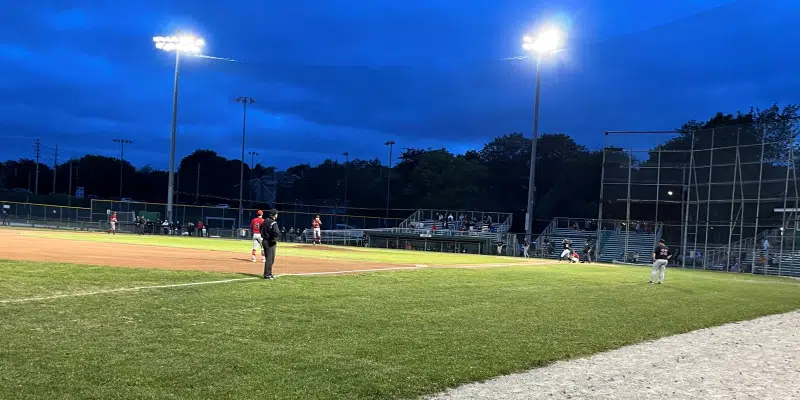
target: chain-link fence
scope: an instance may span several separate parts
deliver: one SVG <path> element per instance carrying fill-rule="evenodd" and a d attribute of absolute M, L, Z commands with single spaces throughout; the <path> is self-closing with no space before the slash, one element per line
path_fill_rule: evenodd
<path fill-rule="evenodd" d="M 406 219 L 411 212 L 403 210 L 390 210 L 390 217 L 345 214 L 324 207 L 306 206 L 299 205 L 295 207 L 289 206 L 287 210 L 280 210 L 279 217 L 282 226 L 298 229 L 304 229 L 310 226 L 312 221 L 316 215 L 320 215 L 324 229 L 375 229 L 395 226 Z M 124 212 L 133 212 L 138 215 L 142 212 L 152 215 L 158 214 L 158 219 L 163 218 L 167 215 L 167 205 L 162 203 L 126 202 L 107 200 L 92 200 L 91 207 L 91 220 L 96 221 L 107 221 L 109 211 Z M 238 216 L 238 209 L 234 208 L 207 206 L 183 205 L 175 204 L 173 208 L 177 221 L 184 225 L 189 222 L 196 223 L 201 220 L 206 225 L 209 221 L 209 217 L 213 221 L 220 220 L 233 221 L 234 226 Z M 244 209 L 242 225 L 244 228 L 256 214 L 257 209 Z M 231 229 L 230 224 L 224 224 L 226 228 Z"/>
<path fill-rule="evenodd" d="M 798 120 L 778 120 L 763 123 L 679 132 L 610 132 L 606 134 L 599 214 L 599 220 L 620 219 L 612 232 L 628 234 L 623 253 L 628 251 L 628 243 L 640 241 L 645 237 L 637 231 L 630 237 L 632 227 L 647 222 L 664 225 L 652 239 L 664 238 L 676 256 L 675 260 L 681 267 L 782 275 L 800 275 L 800 258 L 794 245 L 795 235 L 782 233 L 795 230 L 799 201 L 795 158 L 798 129 Z M 629 147 L 649 141 L 653 145 L 646 150 L 637 150 Z M 764 239 L 773 243 L 767 257 L 762 255 Z M 602 235 L 603 247 L 611 244 L 608 235 Z M 773 259 L 775 267 L 768 267 Z"/>
<path fill-rule="evenodd" d="M 90 222 L 91 218 L 91 210 L 87 208 L 70 207 L 28 203 L 0 202 L 0 206 L 6 213 L 11 220 L 42 221 L 73 222 Z"/>

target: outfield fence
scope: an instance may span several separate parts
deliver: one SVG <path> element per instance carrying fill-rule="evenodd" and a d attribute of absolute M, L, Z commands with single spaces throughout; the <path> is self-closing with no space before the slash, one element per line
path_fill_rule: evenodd
<path fill-rule="evenodd" d="M 281 225 L 288 228 L 303 229 L 309 227 L 315 215 L 320 215 L 324 228 L 335 228 L 338 224 L 342 228 L 371 229 L 396 226 L 406 218 L 364 216 L 318 212 L 309 209 L 305 206 L 306 210 L 299 211 L 291 210 L 280 210 L 279 218 Z M 158 213 L 161 219 L 166 216 L 167 204 L 161 203 L 127 202 L 108 200 L 99 200 L 93 199 L 91 203 L 90 215 L 92 221 L 102 221 L 107 220 L 109 211 L 121 212 L 148 213 Z M 236 220 L 238 216 L 238 209 L 208 206 L 174 204 L 173 213 L 178 222 L 183 223 L 202 221 L 207 225 L 209 221 L 224 220 Z M 246 226 L 256 213 L 257 209 L 244 209 L 244 221 L 242 225 Z"/>
<path fill-rule="evenodd" d="M 0 202 L 0 206 L 6 211 L 10 219 L 15 220 L 38 221 L 77 222 L 91 222 L 91 210 L 87 208 L 28 203 L 8 202 Z"/>

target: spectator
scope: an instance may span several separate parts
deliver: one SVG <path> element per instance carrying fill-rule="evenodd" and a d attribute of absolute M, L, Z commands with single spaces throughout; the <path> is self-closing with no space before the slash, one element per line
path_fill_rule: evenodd
<path fill-rule="evenodd" d="M 3 208 L 1 216 L 2 218 L 2 225 L 8 225 L 8 214 L 5 208 Z"/>
<path fill-rule="evenodd" d="M 287 238 L 287 232 L 285 226 L 281 228 L 281 241 L 286 242 Z"/>
<path fill-rule="evenodd" d="M 164 220 L 162 223 L 163 232 L 166 236 L 167 235 L 170 233 L 170 225 L 168 221 Z"/>

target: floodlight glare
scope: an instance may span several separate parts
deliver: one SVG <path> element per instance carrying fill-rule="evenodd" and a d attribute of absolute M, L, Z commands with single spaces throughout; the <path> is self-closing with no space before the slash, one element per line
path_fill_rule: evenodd
<path fill-rule="evenodd" d="M 557 29 L 553 28 L 549 28 L 542 31 L 534 37 L 528 36 L 523 36 L 523 43 L 522 47 L 527 51 L 533 51 L 540 54 L 548 54 L 560 50 L 563 44 L 563 34 Z"/>
<path fill-rule="evenodd" d="M 156 49 L 167 51 L 176 51 L 196 54 L 200 53 L 205 45 L 205 41 L 201 38 L 189 35 L 184 36 L 166 36 L 168 37 L 158 36 L 153 38 Z"/>

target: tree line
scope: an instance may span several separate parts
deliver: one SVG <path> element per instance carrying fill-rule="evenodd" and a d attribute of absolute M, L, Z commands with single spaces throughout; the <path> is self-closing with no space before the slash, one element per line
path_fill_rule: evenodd
<path fill-rule="evenodd" d="M 278 183 L 277 205 L 256 204 L 257 207 L 291 208 L 297 202 L 349 208 L 349 213 L 382 216 L 387 202 L 387 186 L 391 177 L 389 204 L 392 209 L 415 209 L 419 208 L 510 212 L 515 214 L 514 230 L 522 231 L 527 198 L 531 145 L 529 137 L 517 132 L 498 136 L 479 149 L 456 155 L 446 149 L 404 149 L 390 170 L 377 159 L 327 160 L 318 165 L 303 164 L 290 167 L 284 173 L 298 177 L 292 183 Z M 534 219 L 541 228 L 556 216 L 595 218 L 597 214 L 603 151 L 589 149 L 567 134 L 543 134 L 537 141 L 536 203 Z M 83 201 L 65 196 L 70 187 L 84 187 L 86 194 L 108 199 L 124 197 L 147 202 L 166 202 L 167 173 L 146 165 L 139 168 L 117 158 L 88 154 L 80 158 L 66 161 L 53 168 L 44 164 L 39 165 L 39 194 L 49 194 L 56 180 L 56 194 L 62 193 L 59 203 L 81 205 Z M 760 139 L 758 126 L 766 127 L 771 144 L 766 149 L 768 159 L 777 162 L 785 158 L 788 140 L 797 134 L 795 122 L 799 107 L 774 105 L 764 110 L 753 109 L 745 113 L 727 114 L 719 113 L 704 121 L 689 121 L 680 127 L 680 134 L 663 144 L 656 144 L 647 158 L 634 161 L 638 164 L 655 163 L 656 149 L 689 149 L 691 134 L 716 128 L 746 126 L 746 140 Z M 238 204 L 240 160 L 228 159 L 211 150 L 200 149 L 183 158 L 179 164 L 176 181 L 177 201 L 186 204 Z M 0 163 L 0 186 L 6 190 L 1 198 L 11 201 L 10 194 L 20 195 L 22 189 L 31 190 L 36 167 L 35 161 L 24 158 Z M 277 170 L 272 166 L 244 164 L 245 180 L 273 174 Z M 630 158 L 625 149 L 606 151 L 607 162 L 627 163 Z M 707 138 L 696 134 L 695 145 Z M 619 213 L 619 209 L 610 206 L 611 212 Z M 120 194 L 120 168 L 123 186 Z M 245 189 L 245 202 L 250 197 Z"/>

